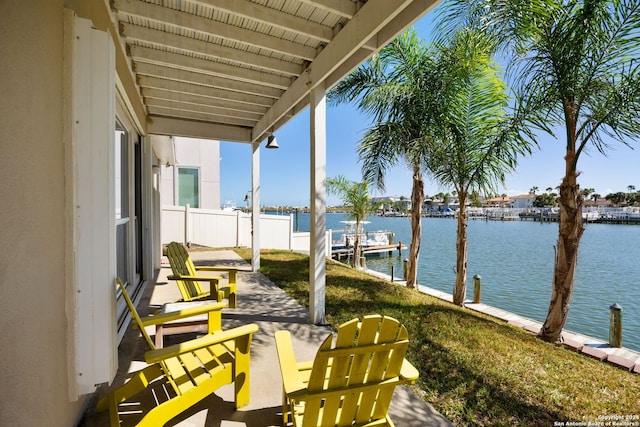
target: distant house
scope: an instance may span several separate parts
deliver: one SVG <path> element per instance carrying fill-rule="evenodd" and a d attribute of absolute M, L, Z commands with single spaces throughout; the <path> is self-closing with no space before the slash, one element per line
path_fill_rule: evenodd
<path fill-rule="evenodd" d="M 220 141 L 212 140 L 177 137 L 171 137 L 169 142 L 172 147 L 166 162 L 160 168 L 160 196 L 162 205 L 184 206 L 188 204 L 193 208 L 212 209 L 221 209 L 220 188 Z"/>
<path fill-rule="evenodd" d="M 583 206 L 586 207 L 613 207 L 613 203 L 611 201 L 604 198 L 600 198 L 595 201 L 592 199 L 585 199 L 584 202 Z"/>
<path fill-rule="evenodd" d="M 509 207 L 517 209 L 527 209 L 532 208 L 535 200 L 535 194 L 526 194 L 524 195 L 520 195 L 509 198 Z"/>
<path fill-rule="evenodd" d="M 451 206 L 451 202 L 454 201 L 453 197 L 443 198 L 437 197 L 426 197 L 424 201 L 423 208 L 427 211 L 440 211 Z M 455 199 L 455 202 L 457 205 L 457 199 Z"/>
<path fill-rule="evenodd" d="M 495 207 L 502 208 L 510 207 L 510 198 L 508 197 L 494 197 L 496 198 L 485 199 L 483 200 L 482 205 L 483 208 Z"/>

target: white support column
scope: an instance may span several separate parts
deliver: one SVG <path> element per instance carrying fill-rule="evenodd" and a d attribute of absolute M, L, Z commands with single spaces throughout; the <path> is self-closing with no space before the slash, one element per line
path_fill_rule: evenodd
<path fill-rule="evenodd" d="M 252 223 L 251 228 L 252 232 L 252 271 L 257 273 L 260 269 L 260 196 L 260 147 L 259 143 L 254 143 L 252 146 L 252 188 L 251 197 L 252 215 L 251 219 Z"/>
<path fill-rule="evenodd" d="M 325 318 L 326 250 L 326 240 L 325 236 L 326 230 L 326 102 L 325 83 L 323 82 L 310 91 L 310 129 L 311 161 L 310 173 L 311 177 L 310 226 L 310 294 L 309 298 L 310 308 L 310 321 L 314 324 L 325 324 Z"/>

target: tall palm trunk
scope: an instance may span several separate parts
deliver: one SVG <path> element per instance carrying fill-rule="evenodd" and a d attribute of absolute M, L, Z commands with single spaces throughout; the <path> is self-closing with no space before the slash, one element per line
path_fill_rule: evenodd
<path fill-rule="evenodd" d="M 453 303 L 459 306 L 463 305 L 466 295 L 467 258 L 467 217 L 465 204 L 466 202 L 466 193 L 458 191 L 458 194 L 460 206 L 457 221 L 456 258 L 456 275 L 455 290 L 453 296 Z"/>
<path fill-rule="evenodd" d="M 420 249 L 422 228 L 421 225 L 421 210 L 424 197 L 424 183 L 422 177 L 422 171 L 420 167 L 413 167 L 413 182 L 411 198 L 411 218 L 412 238 L 409 253 L 409 261 L 406 282 L 406 286 L 412 288 L 417 288 L 417 268 Z"/>
<path fill-rule="evenodd" d="M 558 341 L 567 319 L 573 289 L 575 270 L 577 262 L 579 242 L 584 231 L 582 219 L 582 209 L 583 199 L 578 187 L 576 167 L 578 153 L 576 151 L 576 122 L 575 107 L 569 106 L 570 102 L 565 102 L 565 111 L 568 143 L 567 147 L 565 176 L 561 184 L 559 201 L 560 209 L 558 244 L 553 276 L 551 300 L 547 317 L 539 333 L 539 337 L 546 341 L 553 342 Z"/>
<path fill-rule="evenodd" d="M 352 266 L 357 269 L 361 269 L 362 267 L 360 263 L 361 244 L 360 239 L 360 221 L 356 221 L 356 226 L 355 230 L 354 243 L 353 253 Z"/>

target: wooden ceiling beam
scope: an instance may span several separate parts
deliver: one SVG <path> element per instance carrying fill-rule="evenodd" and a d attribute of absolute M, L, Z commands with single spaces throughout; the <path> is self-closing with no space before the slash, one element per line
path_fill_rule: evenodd
<path fill-rule="evenodd" d="M 174 92 L 193 94 L 225 101 L 258 106 L 264 108 L 268 108 L 274 103 L 273 99 L 231 91 L 225 89 L 206 87 L 184 82 L 161 79 L 151 76 L 139 76 L 139 85 L 144 88 L 153 88 L 166 90 Z"/>
<path fill-rule="evenodd" d="M 150 115 L 176 117 L 193 120 L 213 123 L 247 127 L 252 127 L 255 123 L 255 121 L 223 116 L 215 114 L 204 113 L 199 111 L 195 111 L 185 110 L 182 106 L 172 107 L 165 107 L 149 106 L 148 108 Z"/>
<path fill-rule="evenodd" d="M 327 11 L 334 14 L 350 19 L 355 15 L 358 9 L 358 2 L 350 0 L 298 0 L 302 3 L 310 5 Z"/>
<path fill-rule="evenodd" d="M 181 92 L 176 92 L 159 88 L 143 87 L 142 94 L 145 99 L 158 99 L 173 100 L 181 102 L 224 108 L 230 111 L 236 111 L 240 113 L 250 113 L 254 115 L 261 115 L 265 113 L 268 108 L 256 105 L 239 103 L 225 99 L 214 98 L 203 96 L 198 94 Z"/>
<path fill-rule="evenodd" d="M 163 66 L 156 64 L 144 62 L 137 62 L 135 65 L 136 74 L 141 75 L 154 76 L 166 79 L 206 86 L 253 95 L 270 98 L 274 100 L 281 96 L 284 90 L 266 86 L 239 81 L 217 76 L 181 69 Z"/>
<path fill-rule="evenodd" d="M 147 129 L 150 134 L 179 136 L 186 137 L 248 143 L 251 142 L 251 128 L 217 123 L 211 123 L 200 121 L 180 118 L 160 116 L 155 116 L 150 118 L 147 125 Z"/>
<path fill-rule="evenodd" d="M 313 60 L 317 53 L 314 48 L 266 34 L 259 34 L 254 31 L 209 19 L 205 17 L 196 16 L 189 13 L 171 9 L 158 5 L 137 0 L 119 1 L 116 6 L 120 15 L 124 17 L 128 15 L 171 26 L 177 29 L 189 30 L 235 42 L 241 43 L 258 48 L 309 61 Z"/>
<path fill-rule="evenodd" d="M 232 119 L 240 119 L 257 122 L 261 115 L 257 113 L 245 112 L 238 111 L 216 106 L 201 104 L 197 104 L 176 99 L 167 99 L 144 96 L 148 107 L 154 107 L 174 109 L 187 112 L 192 112 L 209 114 L 222 117 L 226 117 Z M 159 92 L 158 90 L 154 94 Z"/>
<path fill-rule="evenodd" d="M 121 23 L 121 28 L 122 34 L 129 40 L 138 40 L 150 43 L 159 46 L 165 46 L 187 52 L 223 59 L 247 66 L 261 68 L 268 71 L 293 76 L 298 76 L 302 70 L 302 65 L 273 58 L 245 51 L 239 51 L 233 48 L 219 45 L 212 43 L 162 31 L 125 23 Z"/>
<path fill-rule="evenodd" d="M 333 39 L 334 33 L 332 28 L 292 15 L 246 0 L 192 0 L 197 4 L 201 4 L 222 11 L 254 21 L 296 33 L 327 43 Z"/>
<path fill-rule="evenodd" d="M 148 62 L 180 69 L 189 69 L 198 72 L 216 75 L 234 80 L 269 86 L 280 89 L 286 89 L 290 86 L 291 78 L 243 68 L 204 59 L 197 58 L 151 48 L 136 46 L 131 46 L 130 49 L 131 56 L 135 61 Z"/>

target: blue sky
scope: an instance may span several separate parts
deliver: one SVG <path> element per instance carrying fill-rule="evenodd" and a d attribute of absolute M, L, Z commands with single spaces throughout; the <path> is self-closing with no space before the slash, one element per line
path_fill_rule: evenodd
<path fill-rule="evenodd" d="M 309 206 L 310 196 L 309 109 L 305 109 L 275 133 L 280 149 L 268 150 L 261 146 L 261 206 Z M 636 149 L 615 143 L 605 156 L 594 149 L 580 157 L 578 168 L 581 172 L 578 182 L 582 188 L 593 188 L 603 196 L 612 192 L 627 191 L 627 186 L 633 185 L 640 190 L 640 141 L 634 141 L 629 144 Z M 356 151 L 357 143 L 371 122 L 351 105 L 344 105 L 327 107 L 327 177 L 343 175 L 354 181 L 361 181 L 361 168 Z M 548 187 L 556 188 L 564 174 L 564 147 L 563 134 L 559 131 L 557 140 L 544 134 L 539 141 L 540 147 L 530 156 L 520 159 L 516 171 L 507 176 L 505 186 L 498 192 L 514 195 L 527 193 L 534 185 L 543 191 Z M 221 144 L 221 201 L 234 200 L 239 207 L 244 205 L 244 198 L 251 186 L 251 148 L 249 144 L 223 142 Z M 390 170 L 385 178 L 386 188 L 384 195 L 409 197 L 412 183 L 410 170 L 402 165 Z M 425 194 L 431 195 L 452 190 L 440 186 L 425 175 Z M 416 24 L 417 31 L 423 39 L 428 39 L 431 18 L 429 14 Z M 328 195 L 327 202 L 328 206 L 341 204 L 337 198 Z M 373 190 L 373 195 L 380 195 L 379 191 Z"/>

